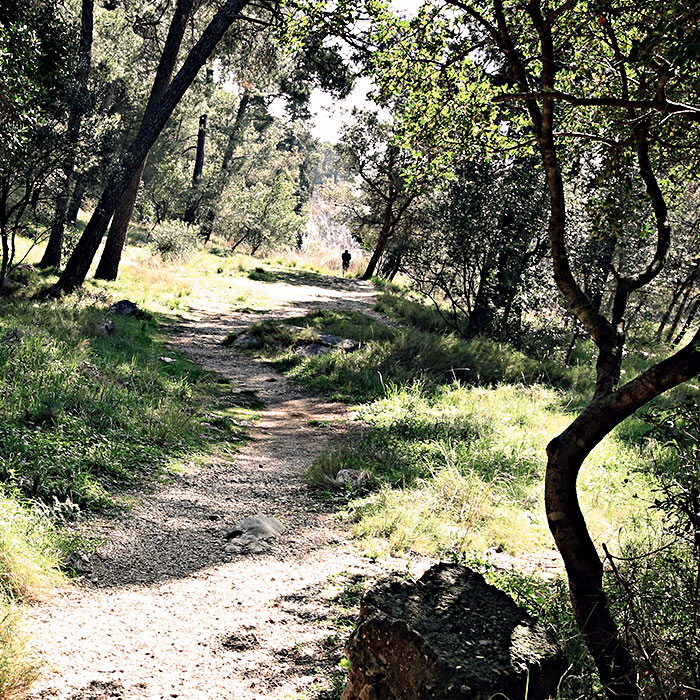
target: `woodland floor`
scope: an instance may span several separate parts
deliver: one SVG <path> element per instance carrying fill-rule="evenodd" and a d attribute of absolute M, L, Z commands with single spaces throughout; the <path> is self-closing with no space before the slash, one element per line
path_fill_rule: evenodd
<path fill-rule="evenodd" d="M 253 390 L 264 403 L 260 420 L 251 424 L 247 444 L 238 452 L 222 450 L 199 463 L 190 463 L 150 493 L 133 493 L 134 507 L 113 515 L 90 520 L 80 526 L 82 534 L 101 542 L 85 563 L 86 574 L 29 611 L 27 624 L 37 652 L 43 659 L 42 674 L 27 696 L 30 700 L 56 698 L 61 700 L 182 698 L 188 700 L 313 698 L 332 662 L 325 660 L 318 642 L 333 631 L 330 621 L 334 583 L 359 575 L 374 577 L 392 570 L 406 570 L 407 560 L 391 559 L 375 562 L 361 556 L 340 523 L 308 492 L 301 475 L 316 454 L 342 431 L 350 415 L 346 406 L 320 400 L 252 358 L 220 345 L 226 335 L 262 318 L 281 318 L 331 308 L 361 311 L 373 316 L 374 288 L 363 281 L 326 277 L 314 285 L 280 282 L 264 285 L 276 307 L 263 314 L 235 310 L 230 283 L 220 277 L 194 295 L 190 311 L 172 327 L 172 344 L 198 363 L 230 380 L 236 390 Z M 242 517 L 261 514 L 277 518 L 286 528 L 268 555 L 239 555 L 227 553 L 225 534 Z M 418 574 L 424 566 L 414 560 L 411 571 Z"/>

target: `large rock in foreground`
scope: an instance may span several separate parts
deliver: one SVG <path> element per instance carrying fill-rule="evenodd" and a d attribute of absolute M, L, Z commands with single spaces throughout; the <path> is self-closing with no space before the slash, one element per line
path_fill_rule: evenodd
<path fill-rule="evenodd" d="M 558 681 L 565 668 L 560 651 L 541 627 L 503 592 L 486 583 L 481 575 L 462 566 L 447 564 L 433 566 L 417 583 L 393 582 L 381 585 L 363 595 L 358 625 L 348 644 L 346 652 L 351 664 L 348 684 L 341 700 L 485 700 L 499 693 L 512 700 L 541 700 L 555 694 Z"/>

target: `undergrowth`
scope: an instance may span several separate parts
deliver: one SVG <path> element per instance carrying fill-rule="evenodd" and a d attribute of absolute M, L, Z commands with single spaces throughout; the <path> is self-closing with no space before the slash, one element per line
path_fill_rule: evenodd
<path fill-rule="evenodd" d="M 366 470 L 370 477 L 364 493 L 349 490 L 343 502 L 343 512 L 367 550 L 376 554 L 411 550 L 443 556 L 462 556 L 491 548 L 516 554 L 552 548 L 543 507 L 543 478 L 546 465 L 545 444 L 569 422 L 557 392 L 537 386 L 468 387 L 458 383 L 431 390 L 420 384 L 399 388 L 388 386 L 385 397 L 360 408 L 357 417 L 365 425 L 319 455 L 307 473 L 308 481 L 324 491 L 340 469 Z M 616 538 L 618 527 L 634 529 L 645 520 L 649 490 L 647 481 L 636 470 L 639 454 L 613 435 L 595 449 L 580 476 L 582 500 L 595 538 Z M 620 519 L 619 502 L 631 502 L 624 519 Z M 338 493 L 328 495 L 338 502 Z"/>
<path fill-rule="evenodd" d="M 104 331 L 105 305 L 87 298 L 41 305 L 25 301 L 5 302 L 3 316 L 0 320 L 0 385 L 5 399 L 0 407 L 0 480 L 21 495 L 45 503 L 56 513 L 69 518 L 82 509 L 95 510 L 110 505 L 112 489 L 121 488 L 154 473 L 175 458 L 202 448 L 206 440 L 201 407 L 204 396 L 222 395 L 221 388 L 208 373 L 166 347 L 157 325 L 153 320 L 113 316 L 114 332 Z"/>
<path fill-rule="evenodd" d="M 370 401 L 383 395 L 387 385 L 405 386 L 421 379 L 435 386 L 458 380 L 475 385 L 494 385 L 500 382 L 532 384 L 543 383 L 578 391 L 590 383 L 590 367 L 572 371 L 555 363 L 541 363 L 506 345 L 482 337 L 466 341 L 454 335 L 444 335 L 385 325 L 361 313 L 348 311 L 320 311 L 305 316 L 292 318 L 285 321 L 266 321 L 250 326 L 247 332 L 259 337 L 263 346 L 263 355 L 276 367 L 302 383 L 333 398 L 352 403 Z M 306 327 L 315 331 L 347 337 L 361 343 L 359 349 L 353 352 L 336 351 L 313 357 L 302 357 L 294 351 L 299 339 L 289 327 Z"/>

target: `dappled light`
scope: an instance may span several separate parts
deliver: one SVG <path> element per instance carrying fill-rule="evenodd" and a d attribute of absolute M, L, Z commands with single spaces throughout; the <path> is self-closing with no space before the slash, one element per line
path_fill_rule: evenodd
<path fill-rule="evenodd" d="M 235 700 L 467 700 L 473 696 L 565 700 L 666 700 L 700 697 L 700 538 L 698 464 L 700 385 L 700 189 L 698 185 L 700 18 L 695 2 L 425 0 L 420 3 L 76 0 L 69 3 L 11 2 L 0 4 L 0 603 L 0 700 L 197 699 Z"/>

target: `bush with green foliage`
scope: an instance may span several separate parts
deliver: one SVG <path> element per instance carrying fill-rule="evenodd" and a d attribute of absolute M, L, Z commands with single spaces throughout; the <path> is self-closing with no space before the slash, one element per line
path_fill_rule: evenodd
<path fill-rule="evenodd" d="M 201 248 L 201 240 L 197 228 L 179 220 L 168 220 L 157 225 L 150 234 L 149 241 L 151 246 L 155 252 L 159 253 L 164 260 L 177 260 L 181 262 L 187 262 L 196 251 Z"/>
<path fill-rule="evenodd" d="M 700 690 L 700 415 L 696 404 L 689 403 L 662 409 L 652 409 L 646 416 L 648 430 L 645 440 L 645 451 L 653 456 L 650 464 L 644 463 L 644 472 L 654 478 L 652 508 L 660 513 L 660 524 L 657 529 L 627 543 L 620 557 L 609 556 L 610 569 L 609 582 L 613 590 L 613 599 L 629 648 L 633 650 L 639 665 L 642 688 L 651 697 L 673 698 L 694 697 Z"/>

